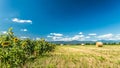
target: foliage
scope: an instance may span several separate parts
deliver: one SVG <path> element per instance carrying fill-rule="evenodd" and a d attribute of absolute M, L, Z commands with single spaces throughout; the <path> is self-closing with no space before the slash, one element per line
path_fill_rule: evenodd
<path fill-rule="evenodd" d="M 12 28 L 9 28 L 8 32 L 6 34 L 0 35 L 0 59 L 1 67 L 6 68 L 20 67 L 24 67 L 26 63 L 26 62 L 30 61 L 34 61 L 33 60 L 41 55 L 46 53 L 47 52 L 53 51 L 55 49 L 55 45 L 47 42 L 43 39 L 37 40 L 26 39 L 22 40 L 19 38 L 15 36 L 14 35 L 13 30 L 12 32 Z"/>

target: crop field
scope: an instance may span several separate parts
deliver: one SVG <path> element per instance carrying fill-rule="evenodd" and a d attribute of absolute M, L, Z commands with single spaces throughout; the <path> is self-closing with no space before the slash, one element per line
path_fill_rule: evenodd
<path fill-rule="evenodd" d="M 88 45 L 84 46 L 76 45 L 69 46 L 71 45 L 66 45 L 64 46 L 57 46 L 55 50 L 55 51 L 45 55 L 42 57 L 37 58 L 34 62 L 31 62 L 26 65 L 29 68 L 35 68 L 33 67 L 38 68 L 120 68 L 120 47 L 119 45 L 115 45 L 109 46 L 111 45 L 105 45 L 102 47 L 97 47 L 94 45 Z"/>
<path fill-rule="evenodd" d="M 97 47 L 94 45 L 64 45 L 60 46 L 55 44 L 53 44 L 44 40 L 44 39 L 35 40 L 27 39 L 21 39 L 14 35 L 14 33 L 12 30 L 12 28 L 10 28 L 7 32 L 7 34 L 0 35 L 0 68 L 120 68 L 120 45 L 105 45 Z"/>

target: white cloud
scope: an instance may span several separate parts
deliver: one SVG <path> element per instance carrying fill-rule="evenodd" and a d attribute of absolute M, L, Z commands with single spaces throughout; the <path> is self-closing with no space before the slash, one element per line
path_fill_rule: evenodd
<path fill-rule="evenodd" d="M 58 37 L 63 36 L 63 34 L 57 33 L 50 33 L 50 35 L 56 36 L 60 36 Z"/>
<path fill-rule="evenodd" d="M 54 41 L 60 41 L 60 40 L 63 36 L 63 34 L 59 33 L 51 33 L 46 37 L 49 38 L 50 38 Z"/>
<path fill-rule="evenodd" d="M 57 37 L 55 36 L 51 38 L 55 41 L 61 41 L 59 40 L 63 37 Z"/>
<path fill-rule="evenodd" d="M 1 31 L 2 34 L 7 34 L 7 31 Z"/>
<path fill-rule="evenodd" d="M 49 33 L 51 34 L 46 37 L 50 38 L 55 41 L 71 41 L 76 40 L 81 41 L 85 39 L 84 36 L 85 35 L 75 35 L 71 37 L 67 36 L 63 36 L 63 34 L 57 33 Z"/>
<path fill-rule="evenodd" d="M 109 40 L 120 40 L 120 34 L 115 34 L 117 35 L 113 35 L 113 37 Z"/>
<path fill-rule="evenodd" d="M 81 31 L 79 34 L 83 34 Z"/>
<path fill-rule="evenodd" d="M 108 34 L 100 35 L 95 38 L 98 38 L 100 40 L 120 40 L 120 34 L 114 34 L 110 33 Z"/>
<path fill-rule="evenodd" d="M 72 41 L 72 38 L 66 37 L 64 38 L 58 39 L 61 41 Z"/>
<path fill-rule="evenodd" d="M 49 38 L 54 37 L 49 35 L 47 37 Z"/>
<path fill-rule="evenodd" d="M 18 23 L 27 23 L 32 24 L 32 20 L 22 20 L 17 18 L 13 18 L 12 21 Z"/>
<path fill-rule="evenodd" d="M 87 39 L 91 37 L 89 36 L 84 37 L 87 38 Z"/>
<path fill-rule="evenodd" d="M 59 38 L 59 41 L 73 41 L 74 40 L 81 41 L 85 40 L 85 39 L 84 35 L 76 35 L 72 37 L 63 37 Z"/>
<path fill-rule="evenodd" d="M 65 35 L 58 33 L 49 33 L 51 34 L 46 37 L 54 41 L 71 41 L 75 40 L 80 41 L 91 41 L 104 40 L 120 40 L 120 34 L 114 34 L 110 33 L 108 34 L 98 35 L 95 33 L 91 33 L 86 36 L 82 34 L 82 33 L 71 36 L 67 35 L 66 37 Z"/>
<path fill-rule="evenodd" d="M 30 37 L 22 36 L 19 38 L 24 39 L 28 38 Z"/>
<path fill-rule="evenodd" d="M 98 34 L 94 33 L 91 33 L 87 35 L 93 36 L 96 36 Z"/>
<path fill-rule="evenodd" d="M 85 35 L 76 35 L 72 37 L 72 40 L 83 40 L 84 36 Z"/>
<path fill-rule="evenodd" d="M 25 29 L 22 29 L 19 31 L 24 31 L 25 32 L 29 30 Z"/>
<path fill-rule="evenodd" d="M 110 33 L 111 34 L 106 34 L 98 36 L 97 37 L 97 38 L 102 39 L 111 39 L 114 35 Z"/>

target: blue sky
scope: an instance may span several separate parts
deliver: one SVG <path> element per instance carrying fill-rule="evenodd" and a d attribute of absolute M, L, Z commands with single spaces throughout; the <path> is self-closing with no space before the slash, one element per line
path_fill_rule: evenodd
<path fill-rule="evenodd" d="M 97 40 L 101 39 L 110 40 L 119 40 L 120 38 L 120 30 L 119 32 L 120 26 L 120 1 L 118 0 L 0 0 L 0 29 L 1 33 L 6 33 L 6 31 L 9 27 L 13 27 L 16 35 L 22 38 L 28 37 L 33 38 L 37 38 L 37 39 L 42 37 L 48 40 L 56 40 L 54 41 L 60 40 L 64 40 L 68 41 L 75 40 Z"/>

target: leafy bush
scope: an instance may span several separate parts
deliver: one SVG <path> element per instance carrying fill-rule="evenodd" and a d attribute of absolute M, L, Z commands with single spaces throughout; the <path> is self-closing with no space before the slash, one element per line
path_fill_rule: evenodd
<path fill-rule="evenodd" d="M 36 40 L 26 39 L 22 40 L 15 36 L 14 35 L 13 31 L 12 33 L 12 28 L 9 28 L 8 32 L 6 34 L 2 35 L 0 35 L 0 59 L 1 67 L 5 68 L 8 67 L 6 68 L 20 67 L 24 67 L 26 63 L 26 62 L 31 61 L 32 61 L 39 56 L 46 53 L 47 52 L 53 51 L 55 48 L 55 44 L 49 43 L 44 40 L 45 39 Z"/>

